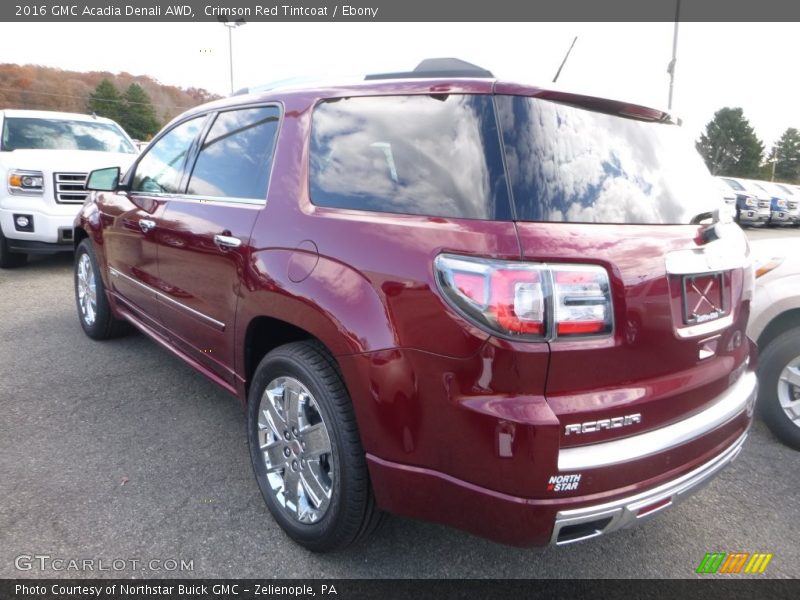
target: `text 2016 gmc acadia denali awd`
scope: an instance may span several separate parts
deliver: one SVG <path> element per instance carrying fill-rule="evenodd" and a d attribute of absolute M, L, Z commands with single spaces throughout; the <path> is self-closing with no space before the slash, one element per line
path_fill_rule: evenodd
<path fill-rule="evenodd" d="M 123 320 L 132 323 L 246 404 L 251 456 L 257 481 L 274 519 L 294 540 L 315 551 L 338 549 L 371 532 L 384 511 L 441 522 L 514 545 L 573 542 L 637 522 L 684 498 L 736 457 L 747 435 L 756 391 L 750 344 L 744 333 L 754 281 L 745 239 L 738 226 L 714 221 L 721 198 L 699 158 L 665 113 L 635 105 L 504 82 L 468 65 L 426 60 L 414 71 L 340 86 L 273 90 L 236 96 L 190 110 L 169 124 L 126 174 L 107 168 L 91 173 L 89 187 L 96 191 L 76 220 L 76 296 L 82 327 L 94 339 L 116 334 Z"/>

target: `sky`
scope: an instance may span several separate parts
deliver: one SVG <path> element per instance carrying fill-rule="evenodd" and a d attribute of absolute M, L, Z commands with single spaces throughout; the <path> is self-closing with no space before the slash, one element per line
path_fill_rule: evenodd
<path fill-rule="evenodd" d="M 304 23 L 252 22 L 233 30 L 234 88 L 247 87 L 298 76 L 354 75 L 412 69 L 422 58 L 448 56 L 462 58 L 492 71 L 497 77 L 547 87 L 574 37 L 579 37 L 557 83 L 562 88 L 666 109 L 670 79 L 666 70 L 672 54 L 673 23 Z M 680 23 L 673 112 L 683 119 L 686 134 L 696 139 L 717 110 L 724 106 L 739 106 L 768 149 L 788 126 L 800 128 L 800 78 L 798 70 L 800 23 Z M 51 66 L 68 70 L 124 72 L 151 76 L 165 84 L 203 88 L 222 95 L 230 93 L 228 30 L 220 23 L 0 23 L 0 62 Z"/>

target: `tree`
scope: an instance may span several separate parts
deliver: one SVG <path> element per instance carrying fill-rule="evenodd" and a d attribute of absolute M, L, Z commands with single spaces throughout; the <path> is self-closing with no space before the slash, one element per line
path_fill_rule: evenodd
<path fill-rule="evenodd" d="M 797 182 L 800 178 L 800 133 L 797 129 L 789 127 L 782 135 L 774 146 L 772 156 L 776 160 L 775 167 L 775 178 L 782 181 L 791 182 Z"/>
<path fill-rule="evenodd" d="M 107 79 L 103 79 L 89 96 L 88 103 L 88 111 L 94 113 L 99 116 L 110 118 L 119 122 L 123 109 L 123 99 L 117 89 L 111 81 Z"/>
<path fill-rule="evenodd" d="M 123 98 L 125 106 L 124 113 L 121 117 L 120 123 L 133 138 L 141 140 L 147 140 L 160 130 L 160 125 L 156 117 L 155 110 L 146 92 L 137 83 L 132 83 L 127 89 Z"/>
<path fill-rule="evenodd" d="M 698 151 L 703 157 L 712 175 L 721 175 L 745 177 L 754 177 L 758 173 L 764 149 L 763 143 L 758 139 L 748 121 L 744 116 L 741 108 L 725 107 L 716 112 L 713 120 L 707 124 L 705 133 L 702 134 L 696 145 Z"/>

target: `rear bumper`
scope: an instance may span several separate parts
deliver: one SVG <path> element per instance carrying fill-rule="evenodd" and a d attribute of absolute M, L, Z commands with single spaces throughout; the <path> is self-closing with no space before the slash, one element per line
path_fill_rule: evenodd
<path fill-rule="evenodd" d="M 667 451 L 697 439 L 734 419 L 743 412 L 753 409 L 757 393 L 757 379 L 754 371 L 745 371 L 739 378 L 737 382 L 717 398 L 715 402 L 699 413 L 670 425 L 641 434 L 616 440 L 562 449 L 559 454 L 558 463 L 559 471 L 580 471 L 627 463 Z"/>
<path fill-rule="evenodd" d="M 378 503 L 385 509 L 396 514 L 440 522 L 504 543 L 519 546 L 563 544 L 599 536 L 641 521 L 680 501 L 703 486 L 738 455 L 747 436 L 757 393 L 757 381 L 753 371 L 746 371 L 735 384 L 708 408 L 679 422 L 660 429 L 624 439 L 581 447 L 597 450 L 588 453 L 580 447 L 564 449 L 559 453 L 559 474 L 576 473 L 577 457 L 587 463 L 579 466 L 580 490 L 587 479 L 605 481 L 613 471 L 639 472 L 643 464 L 658 466 L 659 474 L 619 488 L 582 495 L 527 498 L 480 486 L 432 469 L 390 461 L 368 454 L 368 464 Z M 568 456 L 567 470 L 561 468 L 563 455 Z M 661 440 L 656 439 L 660 431 L 666 432 Z M 497 468 L 503 469 L 502 460 L 497 460 Z M 623 447 L 615 445 L 630 439 Z"/>
<path fill-rule="evenodd" d="M 646 520 L 654 515 L 686 498 L 707 483 L 738 456 L 747 436 L 746 432 L 721 454 L 689 473 L 650 490 L 611 502 L 570 510 L 558 511 L 550 542 L 556 545 L 563 545 L 596 537 Z"/>

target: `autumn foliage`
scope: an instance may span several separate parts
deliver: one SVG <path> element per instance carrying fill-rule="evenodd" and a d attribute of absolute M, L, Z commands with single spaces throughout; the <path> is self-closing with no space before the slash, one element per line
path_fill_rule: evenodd
<path fill-rule="evenodd" d="M 82 73 L 35 65 L 0 64 L 0 108 L 52 110 L 81 113 L 87 113 L 88 99 L 103 79 L 108 79 L 119 90 L 126 90 L 133 84 L 140 86 L 148 96 L 155 111 L 155 118 L 163 124 L 186 109 L 219 97 L 197 87 L 186 89 L 162 84 L 149 76 L 126 73 L 92 72 Z"/>

